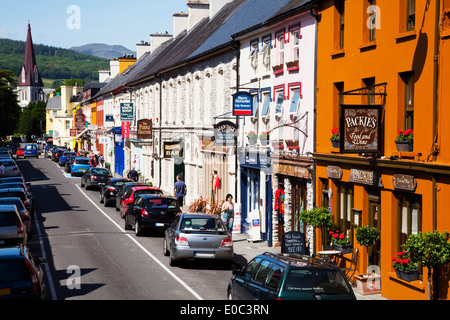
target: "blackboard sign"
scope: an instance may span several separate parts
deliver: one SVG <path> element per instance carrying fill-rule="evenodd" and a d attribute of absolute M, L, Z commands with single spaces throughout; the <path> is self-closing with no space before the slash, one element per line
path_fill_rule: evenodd
<path fill-rule="evenodd" d="M 292 254 L 307 254 L 306 250 L 305 239 L 305 235 L 302 233 L 298 231 L 291 231 L 284 234 L 283 237 L 281 252 L 283 253 Z"/>

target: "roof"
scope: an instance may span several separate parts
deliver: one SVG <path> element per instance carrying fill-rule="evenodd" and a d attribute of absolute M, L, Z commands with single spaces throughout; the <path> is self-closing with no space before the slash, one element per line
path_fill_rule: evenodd
<path fill-rule="evenodd" d="M 4 247 L 0 248 L 0 255 L 1 259 L 17 257 L 23 257 L 23 255 L 21 253 L 21 248 L 17 246 L 13 247 Z"/>
<path fill-rule="evenodd" d="M 22 72 L 20 73 L 18 81 L 19 86 L 29 86 L 42 87 L 44 86 L 41 78 L 39 72 L 34 72 L 38 70 L 37 69 L 36 60 L 32 38 L 31 31 L 31 27 L 29 23 L 28 25 L 27 38 L 25 48 L 24 61 L 22 67 L 25 71 L 24 78 Z M 37 80 L 35 77 L 37 74 Z"/>
<path fill-rule="evenodd" d="M 6 212 L 17 211 L 17 207 L 15 205 L 7 204 L 9 205 L 4 204 L 0 204 L 0 212 Z"/>
<path fill-rule="evenodd" d="M 61 109 L 61 96 L 56 96 L 49 98 L 47 104 L 46 109 L 49 110 L 57 110 Z"/>

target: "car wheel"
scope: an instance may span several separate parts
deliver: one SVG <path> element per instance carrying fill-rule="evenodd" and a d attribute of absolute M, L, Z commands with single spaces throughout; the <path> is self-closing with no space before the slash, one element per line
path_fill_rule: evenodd
<path fill-rule="evenodd" d="M 83 181 L 82 179 L 80 183 L 81 187 L 84 187 Z"/>
<path fill-rule="evenodd" d="M 128 224 L 126 217 L 124 220 L 124 229 L 126 230 L 130 230 L 132 229 L 129 223 Z"/>
<path fill-rule="evenodd" d="M 169 265 L 172 266 L 172 267 L 177 265 L 178 263 L 179 262 L 175 259 L 174 259 L 172 254 L 170 254 L 170 258 Z"/>
<path fill-rule="evenodd" d="M 136 236 L 142 236 L 142 234 L 143 232 L 139 222 L 138 219 L 137 219 L 135 223 L 135 232 Z"/>
<path fill-rule="evenodd" d="M 102 193 L 100 191 L 100 203 L 104 203 L 104 198 Z"/>
<path fill-rule="evenodd" d="M 228 289 L 227 295 L 227 299 L 229 300 L 233 300 L 231 289 Z"/>
<path fill-rule="evenodd" d="M 164 237 L 163 246 L 163 252 L 164 256 L 169 256 L 170 254 L 169 249 L 168 251 L 167 241 L 166 237 Z"/>

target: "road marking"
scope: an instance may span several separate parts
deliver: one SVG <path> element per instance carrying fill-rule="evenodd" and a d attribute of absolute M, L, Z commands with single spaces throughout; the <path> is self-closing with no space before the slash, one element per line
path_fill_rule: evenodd
<path fill-rule="evenodd" d="M 47 262 L 44 264 L 49 285 L 52 298 L 52 300 L 57 300 L 56 290 L 55 289 L 53 280 L 50 271 L 50 269 Z M 43 258 L 47 259 L 41 231 L 37 218 L 35 221 L 35 225 L 37 230 L 42 255 L 42 259 Z"/>
<path fill-rule="evenodd" d="M 199 295 L 182 280 L 177 276 L 159 260 L 145 248 L 135 239 L 120 226 L 95 203 L 93 202 L 81 188 L 79 185 L 75 185 L 85 197 L 108 219 L 124 234 L 131 240 L 151 258 L 157 263 L 170 275 L 176 280 L 183 286 L 199 300 L 203 300 L 203 298 Z"/>

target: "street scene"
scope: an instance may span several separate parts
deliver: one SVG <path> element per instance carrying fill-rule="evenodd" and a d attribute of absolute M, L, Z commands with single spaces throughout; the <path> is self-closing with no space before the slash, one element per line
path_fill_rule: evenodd
<path fill-rule="evenodd" d="M 133 0 L 123 10 L 124 21 L 106 31 L 91 25 L 92 14 L 103 9 L 97 2 L 92 8 L 81 4 L 51 6 L 44 0 L 39 10 L 63 12 L 51 39 L 57 46 L 40 43 L 49 30 L 36 18 L 19 25 L 9 20 L 0 25 L 0 195 L 0 299 L 29 298 L 47 300 L 156 300 L 203 301 L 335 300 L 340 301 L 449 300 L 450 222 L 446 210 L 450 193 L 450 153 L 445 126 L 450 114 L 446 106 L 450 28 L 450 2 L 438 0 L 365 1 L 339 0 L 170 0 L 170 4 L 138 4 Z M 251 304 L 249 309 L 228 309 L 229 305 L 187 305 L 175 310 L 182 315 L 273 315 L 272 303 Z M 117 20 L 115 3 L 109 4 L 108 18 Z M 127 12 L 143 5 L 133 21 Z M 18 8 L 10 3 L 4 8 L 14 14 Z"/>

